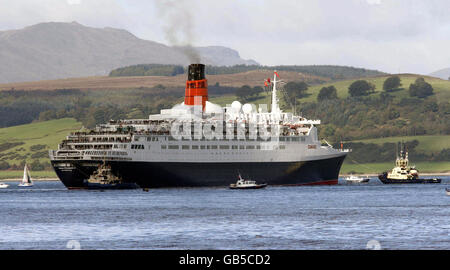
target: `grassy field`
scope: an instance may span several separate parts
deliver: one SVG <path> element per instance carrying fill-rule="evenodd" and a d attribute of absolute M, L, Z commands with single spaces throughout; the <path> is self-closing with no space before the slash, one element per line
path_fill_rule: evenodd
<path fill-rule="evenodd" d="M 341 170 L 340 174 L 356 173 L 365 174 L 380 173 L 386 171 L 390 171 L 395 165 L 393 160 L 392 162 L 380 163 L 358 164 L 348 164 L 344 163 Z M 450 172 L 450 162 L 419 162 L 417 163 L 411 163 L 411 165 L 416 165 L 419 171 L 423 173 L 446 173 Z"/>
<path fill-rule="evenodd" d="M 353 142 L 372 143 L 380 145 L 386 143 L 406 142 L 416 140 L 419 142 L 419 145 L 415 148 L 418 152 L 427 154 L 436 153 L 440 152 L 443 149 L 450 148 L 450 135 L 431 135 L 429 136 L 413 136 L 393 137 L 370 139 L 351 141 Z"/>
<path fill-rule="evenodd" d="M 0 170 L 0 179 L 21 179 L 23 176 L 23 170 Z M 33 180 L 41 178 L 49 178 L 56 179 L 57 177 L 54 171 L 32 171 L 30 173 Z"/>
<path fill-rule="evenodd" d="M 433 87 L 436 98 L 438 102 L 443 101 L 448 101 L 450 98 L 450 81 L 437 78 L 418 75 L 408 74 L 400 75 L 403 90 L 391 92 L 390 93 L 398 98 L 409 97 L 409 93 L 408 91 L 410 84 L 414 82 L 418 77 L 424 77 L 426 82 L 430 83 Z M 344 80 L 346 81 L 341 81 L 317 85 L 313 86 L 308 89 L 309 96 L 300 100 L 302 102 L 310 102 L 317 101 L 317 97 L 322 87 L 333 85 L 336 87 L 338 96 L 340 98 L 344 98 L 348 97 L 348 87 L 356 80 Z M 389 77 L 387 76 L 379 76 L 381 77 L 363 78 L 363 79 L 376 85 L 375 91 L 377 92 L 371 95 L 376 95 L 383 91 L 383 85 L 384 81 Z"/>
<path fill-rule="evenodd" d="M 71 118 L 65 118 L 63 119 L 35 123 L 5 128 L 0 128 L 0 146 L 9 143 L 24 143 L 13 147 L 0 151 L 0 159 L 9 163 L 10 165 L 15 164 L 19 164 L 24 161 L 31 163 L 31 160 L 48 161 L 48 149 L 56 149 L 59 142 L 67 136 L 69 132 L 79 129 L 82 124 Z M 40 153 L 40 157 L 31 157 L 38 152 Z M 32 147 L 36 149 L 37 148 L 39 150 L 31 150 Z"/>

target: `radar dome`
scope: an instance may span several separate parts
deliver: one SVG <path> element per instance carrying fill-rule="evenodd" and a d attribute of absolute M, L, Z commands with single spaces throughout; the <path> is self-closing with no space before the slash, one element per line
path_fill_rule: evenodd
<path fill-rule="evenodd" d="M 238 101 L 233 101 L 231 105 L 232 108 L 237 110 L 240 111 L 242 107 L 242 104 Z"/>
<path fill-rule="evenodd" d="M 252 105 L 247 103 L 246 105 L 245 103 L 242 107 L 242 109 L 245 114 L 249 114 L 252 113 L 253 109 Z"/>

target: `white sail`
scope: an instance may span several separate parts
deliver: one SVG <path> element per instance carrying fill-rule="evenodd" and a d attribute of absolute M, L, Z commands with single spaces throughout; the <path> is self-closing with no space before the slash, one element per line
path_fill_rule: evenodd
<path fill-rule="evenodd" d="M 24 170 L 23 178 L 22 180 L 22 184 L 28 183 L 27 176 L 27 166 L 25 163 Z"/>
<path fill-rule="evenodd" d="M 19 185 L 20 186 L 33 186 L 33 182 L 32 182 L 30 174 L 26 164 L 25 163 L 24 169 L 24 173 L 22 181 Z"/>

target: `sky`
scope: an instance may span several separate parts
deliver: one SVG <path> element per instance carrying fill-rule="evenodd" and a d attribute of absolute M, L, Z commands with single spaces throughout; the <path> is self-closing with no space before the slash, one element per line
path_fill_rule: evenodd
<path fill-rule="evenodd" d="M 36 23 L 53 21 L 64 22 L 76 21 L 81 24 L 93 27 L 111 27 L 125 29 L 142 39 L 151 40 L 170 45 L 186 45 L 199 46 L 220 45 L 236 49 L 244 59 L 252 59 L 264 65 L 341 65 L 361 67 L 392 73 L 412 73 L 427 74 L 450 66 L 450 1 L 445 0 L 287 0 L 75 0 L 0 0 L 0 30 L 19 29 Z"/>

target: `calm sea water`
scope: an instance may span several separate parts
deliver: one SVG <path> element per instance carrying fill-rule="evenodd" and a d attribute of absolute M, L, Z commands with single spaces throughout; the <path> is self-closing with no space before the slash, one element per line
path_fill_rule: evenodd
<path fill-rule="evenodd" d="M 450 196 L 445 195 L 445 187 L 450 187 L 450 177 L 445 176 L 442 184 L 416 185 L 383 185 L 374 177 L 369 184 L 305 187 L 271 187 L 261 190 L 232 190 L 221 188 L 169 189 L 113 191 L 68 191 L 58 182 L 37 182 L 33 188 L 19 188 L 14 181 L 8 189 L 0 189 L 0 249 L 64 249 L 71 248 L 92 249 L 366 249 L 368 243 L 386 249 L 450 249 Z"/>

